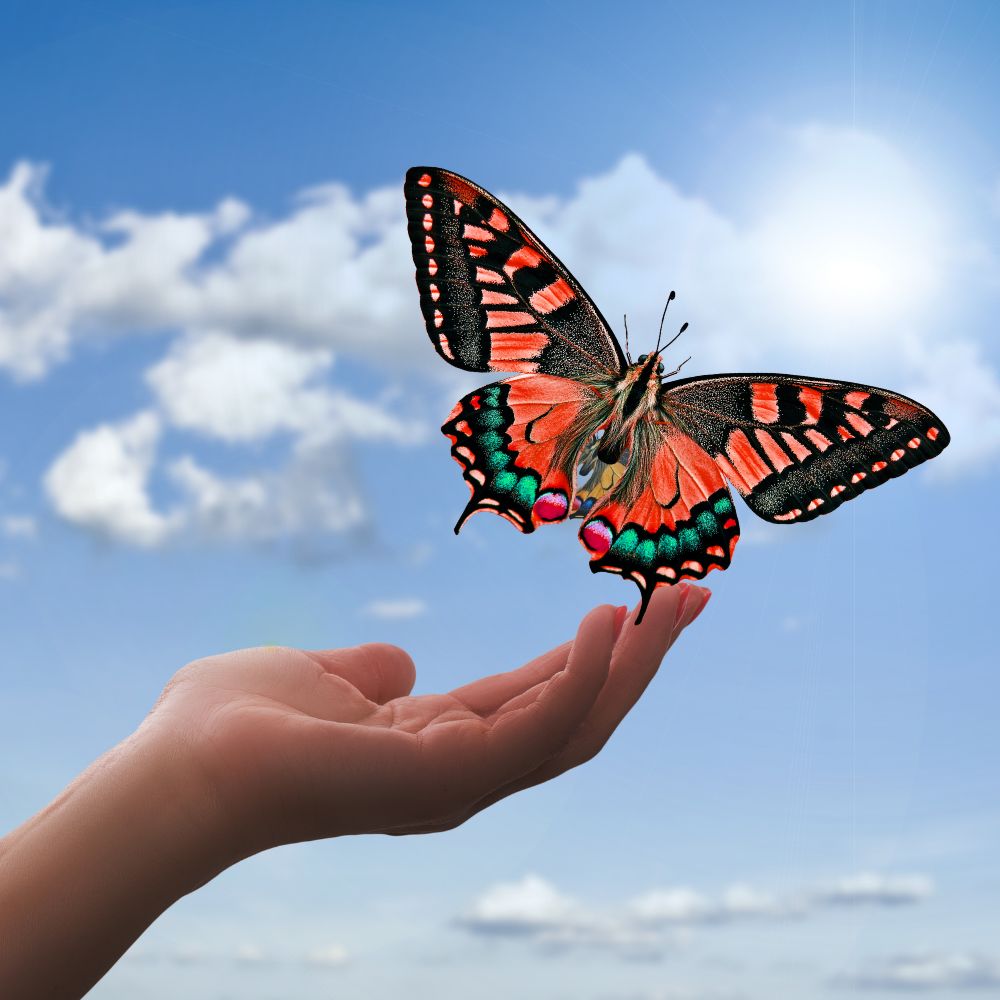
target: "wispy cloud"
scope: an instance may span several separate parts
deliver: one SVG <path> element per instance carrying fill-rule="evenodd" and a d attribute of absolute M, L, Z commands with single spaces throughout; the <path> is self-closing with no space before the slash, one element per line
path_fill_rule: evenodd
<path fill-rule="evenodd" d="M 852 907 L 870 905 L 895 906 L 919 902 L 932 895 L 934 888 L 932 881 L 925 876 L 917 875 L 888 876 L 875 873 L 863 873 L 843 878 L 818 890 L 815 895 L 816 901 L 824 905 Z"/>
<path fill-rule="evenodd" d="M 305 957 L 306 964 L 316 967 L 325 968 L 341 968 L 350 962 L 350 954 L 346 948 L 338 944 L 332 944 L 309 952 Z"/>
<path fill-rule="evenodd" d="M 365 606 L 364 611 L 369 616 L 384 620 L 397 620 L 410 619 L 422 616 L 428 611 L 426 602 L 418 598 L 377 599 Z"/>
<path fill-rule="evenodd" d="M 715 895 L 684 887 L 652 889 L 613 909 L 595 909 L 565 894 L 540 876 L 531 873 L 517 882 L 498 884 L 484 891 L 455 923 L 465 930 L 486 937 L 528 940 L 548 951 L 598 947 L 628 958 L 656 958 L 677 945 L 677 933 L 691 928 L 804 919 L 824 911 L 856 907 L 895 907 L 920 903 L 934 891 L 930 880 L 920 875 L 893 876 L 870 873 L 845 877 L 826 884 L 786 893 L 769 892 L 747 884 L 735 884 Z"/>
<path fill-rule="evenodd" d="M 562 893 L 544 879 L 534 874 L 529 874 L 516 882 L 495 885 L 480 895 L 466 913 L 456 919 L 456 924 L 469 932 L 488 937 L 530 940 L 549 953 L 579 949 L 611 951 L 624 958 L 651 959 L 660 957 L 671 943 L 668 939 L 641 926 L 613 915 L 599 914 L 583 906 L 575 899 Z"/>
<path fill-rule="evenodd" d="M 833 984 L 848 989 L 858 989 L 905 992 L 956 991 L 989 991 L 993 993 L 1000 988 L 1000 964 L 996 961 L 979 954 L 963 952 L 941 952 L 895 956 L 873 961 L 858 971 L 835 977 Z"/>
<path fill-rule="evenodd" d="M 305 952 L 283 951 L 269 951 L 252 942 L 242 942 L 230 947 L 218 947 L 210 948 L 200 944 L 184 943 L 162 948 L 138 947 L 129 950 L 125 956 L 128 960 L 144 963 L 160 963 L 183 966 L 233 964 L 248 966 L 280 965 L 313 968 L 340 968 L 350 963 L 351 955 L 347 948 L 338 943 L 333 943 Z"/>
<path fill-rule="evenodd" d="M 11 539 L 34 539 L 37 535 L 37 520 L 31 515 L 6 515 L 0 519 L 0 534 Z"/>

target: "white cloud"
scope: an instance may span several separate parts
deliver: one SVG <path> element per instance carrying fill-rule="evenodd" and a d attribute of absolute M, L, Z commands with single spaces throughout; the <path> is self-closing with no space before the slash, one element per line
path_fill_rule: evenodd
<path fill-rule="evenodd" d="M 300 448 L 285 467 L 276 471 L 239 477 L 221 477 L 204 468 L 188 454 L 169 465 L 168 475 L 185 497 L 183 508 L 184 526 L 202 538 L 229 541 L 273 541 L 296 536 L 342 535 L 363 528 L 367 521 L 364 503 L 351 471 L 349 456 L 337 445 L 323 448 Z"/>
<path fill-rule="evenodd" d="M 654 889 L 635 898 L 628 906 L 632 916 L 642 923 L 653 925 L 682 925 L 687 926 L 719 923 L 757 918 L 783 919 L 804 914 L 806 903 L 801 896 L 782 898 L 748 885 L 739 883 L 726 888 L 717 900 L 689 888 Z"/>
<path fill-rule="evenodd" d="M 333 353 L 327 349 L 306 348 L 273 340 L 245 340 L 216 332 L 189 336 L 176 341 L 165 358 L 145 373 L 167 420 L 178 429 L 191 430 L 232 444 L 258 441 L 284 431 L 297 436 L 306 447 L 338 438 L 390 441 L 399 444 L 412 444 L 422 439 L 426 430 L 419 421 L 403 420 L 380 406 L 326 386 L 320 380 L 333 366 Z"/>
<path fill-rule="evenodd" d="M 247 943 L 243 943 L 237 946 L 234 958 L 238 963 L 259 965 L 271 961 L 267 955 L 258 946 Z"/>
<path fill-rule="evenodd" d="M 810 888 L 780 895 L 738 882 L 715 896 L 687 887 L 653 889 L 625 902 L 624 906 L 601 909 L 588 908 L 537 875 L 527 875 L 518 882 L 498 884 L 483 892 L 456 922 L 464 930 L 486 937 L 527 940 L 546 951 L 606 949 L 625 959 L 656 959 L 675 949 L 692 928 L 718 927 L 755 922 L 775 922 L 799 919 L 853 906 L 898 906 L 922 902 L 933 891 L 930 881 L 921 875 L 897 876 L 866 874 L 842 878 L 819 888 Z"/>
<path fill-rule="evenodd" d="M 118 424 L 104 424 L 78 434 L 75 440 L 56 460 L 45 475 L 44 486 L 57 513 L 67 520 L 108 538 L 146 547 L 158 545 L 174 530 L 177 516 L 158 512 L 153 508 L 148 491 L 148 483 L 161 430 L 161 421 L 154 412 L 144 411 Z"/>
<path fill-rule="evenodd" d="M 56 217 L 44 202 L 45 167 L 23 162 L 16 165 L 0 191 L 0 364 L 21 378 L 35 378 L 66 357 L 75 338 L 171 329 L 221 331 L 253 339 L 273 339 L 315 346 L 344 347 L 385 367 L 423 360 L 431 367 L 433 356 L 422 341 L 412 285 L 412 271 L 399 189 L 381 189 L 356 199 L 341 185 L 331 184 L 302 193 L 287 218 L 250 225 L 250 209 L 235 199 L 224 199 L 211 212 L 146 214 L 122 211 L 93 227 L 84 227 Z"/>
<path fill-rule="evenodd" d="M 703 361 L 726 366 L 757 364 L 772 357 L 787 364 L 883 361 L 900 348 L 949 274 L 951 250 L 941 197 L 931 193 L 899 152 L 877 136 L 849 130 L 812 126 L 780 134 L 781 160 L 772 166 L 769 185 L 754 193 L 745 219 L 737 222 L 703 200 L 685 195 L 636 155 L 626 156 L 608 174 L 585 181 L 572 199 L 553 201 L 536 217 L 543 236 L 576 271 L 615 327 L 622 312 L 629 312 L 633 339 L 638 346 L 654 338 L 659 313 L 669 288 L 679 291 L 672 311 L 691 322 L 692 329 L 679 344 Z"/>
<path fill-rule="evenodd" d="M 917 343 L 911 346 L 908 357 L 912 379 L 901 388 L 907 394 L 931 407 L 947 424 L 952 435 L 952 443 L 942 457 L 949 461 L 932 463 L 928 472 L 935 478 L 951 478 L 967 472 L 980 472 L 985 466 L 983 459 L 1000 451 L 1000 379 L 977 345 L 967 340 L 956 343 L 929 344 Z"/>
<path fill-rule="evenodd" d="M 868 872 L 842 878 L 819 890 L 816 894 L 816 901 L 825 904 L 839 906 L 880 905 L 904 905 L 922 901 L 932 895 L 934 888 L 932 881 L 924 875 L 911 875 L 889 876 Z"/>
<path fill-rule="evenodd" d="M 367 605 L 364 610 L 370 616 L 386 620 L 410 619 L 424 615 L 427 610 L 426 602 L 418 598 L 378 599 Z"/>
<path fill-rule="evenodd" d="M 531 217 L 541 234 L 578 275 L 614 327 L 626 311 L 635 353 L 651 344 L 667 290 L 677 288 L 679 298 L 670 311 L 692 325 L 670 356 L 695 355 L 690 371 L 781 370 L 885 385 L 927 402 L 953 431 L 954 444 L 931 465 L 936 474 L 961 474 L 1000 450 L 1000 384 L 994 364 L 984 356 L 973 322 L 996 309 L 996 291 L 987 274 L 1000 274 L 1000 265 L 976 248 L 981 237 L 957 218 L 946 193 L 932 189 L 900 151 L 878 136 L 850 130 L 812 126 L 779 134 L 772 145 L 781 146 L 765 185 L 753 193 L 750 207 L 738 222 L 704 201 L 685 195 L 638 156 L 627 156 L 607 174 L 582 183 L 574 197 L 538 203 Z M 947 322 L 958 311 L 971 322 Z"/>
<path fill-rule="evenodd" d="M 338 944 L 333 944 L 308 952 L 305 958 L 306 964 L 326 968 L 337 968 L 342 967 L 350 962 L 350 954 L 346 948 Z"/>
<path fill-rule="evenodd" d="M 859 989 L 915 992 L 948 990 L 989 991 L 993 993 L 1000 988 L 1000 964 L 984 956 L 972 953 L 955 952 L 896 956 L 872 963 L 857 972 L 837 977 L 834 984 L 853 989 Z"/>
<path fill-rule="evenodd" d="M 403 445 L 419 441 L 425 432 L 420 421 L 404 421 L 381 407 L 316 382 L 333 364 L 330 351 L 268 341 L 246 341 L 220 334 L 181 338 L 146 375 L 161 409 L 134 418 L 142 428 L 142 447 L 128 445 L 136 433 L 131 422 L 85 432 L 55 461 L 46 483 L 58 513 L 68 520 L 121 542 L 154 546 L 182 533 L 228 541 L 268 541 L 300 535 L 341 535 L 366 523 L 365 506 L 350 457 L 350 440 L 386 441 Z M 292 454 L 282 469 L 262 469 L 242 476 L 222 476 L 206 468 L 190 453 L 170 461 L 164 471 L 182 495 L 169 514 L 155 512 L 148 490 L 161 429 L 170 426 L 235 445 L 257 442 L 284 431 L 293 437 Z M 122 480 L 128 480 L 127 498 L 122 496 Z M 110 477 L 108 464 L 117 463 Z"/>
<path fill-rule="evenodd" d="M 583 180 L 570 198 L 509 195 L 511 202 L 580 276 L 614 326 L 623 311 L 630 313 L 637 346 L 651 340 L 666 292 L 673 286 L 681 296 L 674 308 L 693 323 L 685 341 L 702 362 L 731 366 L 763 362 L 849 364 L 900 376 L 898 352 L 914 338 L 923 344 L 961 342 L 941 333 L 929 308 L 948 294 L 966 293 L 969 275 L 957 274 L 978 234 L 963 233 L 945 193 L 932 188 L 900 150 L 874 133 L 815 125 L 775 133 L 769 147 L 779 150 L 767 173 L 768 183 L 745 195 L 752 202 L 738 220 L 656 174 L 640 156 L 628 155 L 604 175 Z M 9 349 L 0 360 L 21 374 L 39 374 L 63 355 L 73 336 L 170 328 L 344 350 L 383 369 L 418 363 L 427 371 L 441 370 L 422 333 L 398 184 L 357 196 L 335 183 L 301 193 L 288 216 L 275 220 L 251 219 L 248 208 L 230 198 L 205 214 L 121 212 L 92 231 L 50 217 L 40 196 L 45 170 L 22 162 L 0 190 L 0 295 L 19 304 L 6 319 Z M 45 338 L 31 335 L 40 324 L 51 331 Z M 101 239 L 102 230 L 117 237 L 113 245 Z"/>
<path fill-rule="evenodd" d="M 706 987 L 690 987 L 670 985 L 653 989 L 649 991 L 598 995 L 597 1000 L 748 1000 L 748 995 L 742 992 Z"/>
<path fill-rule="evenodd" d="M 579 905 L 571 898 L 562 894 L 547 881 L 534 874 L 527 874 L 519 882 L 498 884 L 484 892 L 460 921 L 463 926 L 478 933 L 506 936 L 533 935 L 542 930 L 571 926 L 580 921 Z"/>
<path fill-rule="evenodd" d="M 485 891 L 456 923 L 466 930 L 484 937 L 529 940 L 545 952 L 558 953 L 581 949 L 588 951 L 606 950 L 628 960 L 648 960 L 660 958 L 674 943 L 672 938 L 613 914 L 602 915 L 593 913 L 537 875 L 529 874 L 516 882 L 498 884 Z"/>
<path fill-rule="evenodd" d="M 940 197 L 931 192 L 910 163 L 888 142 L 870 133 L 811 125 L 796 132 L 789 160 L 774 173 L 770 192 L 763 196 L 758 219 L 747 236 L 760 258 L 764 281 L 762 289 L 786 335 L 825 339 L 831 348 L 854 354 L 859 348 L 869 354 L 894 343 L 936 296 L 949 271 L 947 231 Z"/>
<path fill-rule="evenodd" d="M 5 537 L 13 539 L 34 539 L 37 535 L 37 520 L 31 515 L 6 515 L 0 519 L 0 531 Z"/>
<path fill-rule="evenodd" d="M 147 380 L 153 388 L 167 418 L 178 428 L 194 430 L 230 443 L 260 440 L 279 431 L 301 432 L 323 417 L 325 390 L 307 384 L 329 369 L 333 359 L 330 351 L 319 349 L 306 350 L 268 340 L 244 342 L 223 334 L 215 333 L 176 341 L 167 356 L 147 372 Z"/>
<path fill-rule="evenodd" d="M 74 337 L 185 325 L 189 316 L 197 316 L 200 296 L 194 265 L 211 244 L 246 220 L 247 209 L 228 198 L 207 214 L 180 214 L 168 212 L 154 216 L 122 211 L 91 230 L 59 218 L 44 204 L 43 189 L 47 171 L 43 166 L 20 162 L 0 189 L 0 364 L 21 378 L 36 378 L 67 355 Z"/>
<path fill-rule="evenodd" d="M 99 536 L 122 543 L 154 548 L 182 535 L 209 541 L 238 542 L 294 541 L 301 557 L 318 557 L 323 554 L 321 536 L 349 537 L 353 546 L 368 537 L 365 506 L 346 446 L 339 440 L 316 446 L 300 443 L 282 468 L 239 476 L 219 476 L 187 454 L 168 463 L 165 474 L 177 494 L 166 510 L 156 509 L 150 487 L 163 422 L 153 411 L 144 411 L 129 419 L 82 432 L 56 460 L 45 475 L 45 488 L 57 513 L 64 519 Z"/>
<path fill-rule="evenodd" d="M 736 884 L 723 891 L 721 902 L 721 911 L 727 919 L 736 919 L 756 917 L 785 917 L 799 912 L 799 907 L 794 903 L 778 899 L 772 894 L 744 884 Z"/>
<path fill-rule="evenodd" d="M 652 890 L 643 894 L 632 901 L 631 908 L 635 917 L 643 922 L 655 924 L 664 923 L 688 924 L 705 922 L 716 918 L 717 907 L 707 896 L 690 888 L 678 887 L 674 888 Z"/>

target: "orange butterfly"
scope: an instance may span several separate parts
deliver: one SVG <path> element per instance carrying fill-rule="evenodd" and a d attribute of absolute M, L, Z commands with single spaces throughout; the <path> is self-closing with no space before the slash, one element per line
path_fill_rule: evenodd
<path fill-rule="evenodd" d="M 641 592 L 640 622 L 654 588 L 728 567 L 740 530 L 726 479 L 736 487 L 754 513 L 777 524 L 809 520 L 939 454 L 950 441 L 946 427 L 929 409 L 895 392 L 854 383 L 777 374 L 730 374 L 665 381 L 661 347 L 633 362 L 625 356 L 604 317 L 567 269 L 508 207 L 475 183 L 440 168 L 416 167 L 407 172 L 404 191 L 421 308 L 433 346 L 446 361 L 464 370 L 520 373 L 476 390 L 459 401 L 443 426 L 472 494 L 455 530 L 475 511 L 492 509 L 524 532 L 571 516 L 583 519 L 580 535 L 594 571 L 614 572 L 635 581 Z"/>

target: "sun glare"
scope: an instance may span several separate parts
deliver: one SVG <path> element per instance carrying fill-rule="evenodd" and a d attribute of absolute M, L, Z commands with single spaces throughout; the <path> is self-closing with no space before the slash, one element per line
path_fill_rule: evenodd
<path fill-rule="evenodd" d="M 762 264 L 776 307 L 788 312 L 788 319 L 807 318 L 813 323 L 836 324 L 845 341 L 862 336 L 874 326 L 904 322 L 913 312 L 925 306 L 940 284 L 941 217 L 922 181 L 896 151 L 873 136 L 816 130 L 803 136 L 800 153 L 773 186 L 758 234 L 768 254 Z"/>

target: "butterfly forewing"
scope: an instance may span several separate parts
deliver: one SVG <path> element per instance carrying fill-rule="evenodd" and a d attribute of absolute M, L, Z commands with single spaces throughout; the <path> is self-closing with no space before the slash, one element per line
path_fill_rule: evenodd
<path fill-rule="evenodd" d="M 408 171 L 404 188 L 410 237 L 423 315 L 429 336 L 437 352 L 452 365 L 468 370 L 551 374 L 571 378 L 616 378 L 625 367 L 621 349 L 595 305 L 564 266 L 508 207 L 471 181 L 441 168 L 417 167 Z"/>
<path fill-rule="evenodd" d="M 661 399 L 670 420 L 697 441 L 713 458 L 756 515 L 776 523 L 804 522 L 836 509 L 841 503 L 896 476 L 940 453 L 951 439 L 943 423 L 928 409 L 906 397 L 884 389 L 853 383 L 774 374 L 762 375 L 723 375 L 683 380 L 665 385 Z"/>

